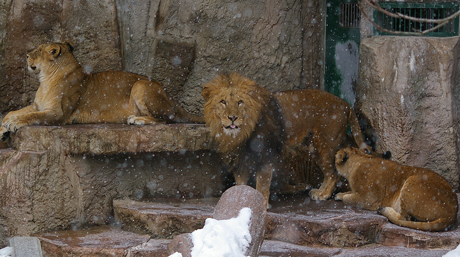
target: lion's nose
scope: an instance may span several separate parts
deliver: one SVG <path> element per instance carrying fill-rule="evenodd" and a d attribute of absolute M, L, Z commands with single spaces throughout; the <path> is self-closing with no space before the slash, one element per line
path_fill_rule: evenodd
<path fill-rule="evenodd" d="M 236 121 L 238 117 L 237 118 L 234 114 L 233 116 L 228 116 L 228 120 L 229 118 L 232 122 Z"/>

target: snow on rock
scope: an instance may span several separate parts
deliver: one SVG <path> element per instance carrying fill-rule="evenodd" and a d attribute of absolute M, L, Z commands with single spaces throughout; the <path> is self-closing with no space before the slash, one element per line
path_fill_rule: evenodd
<path fill-rule="evenodd" d="M 7 247 L 0 249 L 0 257 L 11 257 L 13 253 L 13 247 Z"/>
<path fill-rule="evenodd" d="M 193 246 L 192 251 L 192 257 L 244 257 L 250 242 L 251 242 L 251 237 L 249 230 L 252 210 L 248 208 L 244 208 L 240 210 L 238 217 L 225 220 L 216 220 L 211 218 L 207 219 L 204 228 L 197 230 L 192 233 Z"/>
<path fill-rule="evenodd" d="M 266 201 L 262 194 L 253 188 L 248 186 L 234 186 L 224 192 L 214 210 L 213 218 L 208 218 L 203 229 L 196 230 L 190 234 L 182 234 L 175 237 L 168 245 L 168 254 L 179 253 L 183 254 L 174 256 L 189 257 L 236 257 L 249 256 L 254 257 L 259 255 L 260 249 L 264 239 L 265 223 L 267 214 L 266 207 Z"/>
<path fill-rule="evenodd" d="M 460 257 L 460 244 L 457 248 L 451 251 L 444 255 L 442 256 L 445 257 Z"/>

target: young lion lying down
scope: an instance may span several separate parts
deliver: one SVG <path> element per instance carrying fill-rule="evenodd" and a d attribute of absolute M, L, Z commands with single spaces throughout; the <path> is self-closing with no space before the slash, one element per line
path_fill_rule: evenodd
<path fill-rule="evenodd" d="M 31 125 L 52 125 L 78 123 L 107 123 L 152 124 L 159 122 L 181 122 L 204 123 L 204 119 L 188 113 L 174 102 L 165 91 L 160 83 L 139 75 L 120 71 L 110 71 L 91 74 L 85 74 L 83 69 L 73 55 L 73 47 L 69 42 L 59 43 L 43 44 L 28 54 L 27 59 L 29 70 L 39 72 L 40 85 L 37 91 L 33 104 L 22 109 L 8 113 L 3 120 L 0 129 L 0 137 L 5 138 L 9 131 L 14 132 L 22 126 Z"/>
<path fill-rule="evenodd" d="M 428 169 L 401 165 L 394 162 L 366 154 L 362 150 L 354 148 L 345 148 L 338 151 L 336 155 L 336 166 L 338 173 L 347 179 L 352 191 L 336 194 L 335 200 L 342 200 L 347 204 L 355 204 L 369 210 L 376 210 L 395 224 L 415 229 L 430 231 L 444 231 L 452 228 L 456 223 L 458 207 L 457 197 L 449 183 L 441 176 L 435 172 Z"/>

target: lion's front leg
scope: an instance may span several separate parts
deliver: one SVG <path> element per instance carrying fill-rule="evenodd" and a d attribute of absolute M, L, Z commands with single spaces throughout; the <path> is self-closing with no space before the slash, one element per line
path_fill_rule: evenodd
<path fill-rule="evenodd" d="M 339 179 L 338 175 L 333 172 L 328 172 L 324 174 L 324 180 L 319 189 L 313 189 L 309 192 L 310 196 L 313 200 L 325 200 L 329 199 L 336 188 L 337 183 Z"/>
<path fill-rule="evenodd" d="M 244 169 L 238 168 L 237 169 L 233 171 L 234 178 L 237 185 L 247 185 L 248 183 L 249 175 L 249 171 L 248 169 Z"/>
<path fill-rule="evenodd" d="M 35 106 L 31 105 L 16 111 L 12 111 L 8 113 L 2 121 L 2 123 L 0 131 L 2 138 L 7 132 L 12 131 L 14 132 L 18 129 L 23 126 L 28 125 L 26 121 L 23 118 L 23 116 L 32 112 L 36 112 L 37 110 L 33 107 Z"/>
<path fill-rule="evenodd" d="M 343 201 L 343 198 L 347 195 L 352 194 L 352 191 L 348 191 L 348 192 L 337 193 L 334 198 L 336 200 Z"/>
<path fill-rule="evenodd" d="M 351 192 L 341 193 L 337 194 L 335 197 L 336 200 L 342 200 L 344 204 L 349 205 L 355 205 L 361 208 L 365 206 L 363 206 L 364 201 L 360 194 L 350 191 Z"/>
<path fill-rule="evenodd" d="M 23 126 L 32 125 L 46 124 L 47 125 L 51 124 L 55 124 L 62 120 L 63 115 L 62 110 L 53 110 L 39 111 L 32 105 L 19 110 L 10 112 L 6 115 L 2 122 L 2 127 L 6 128 L 6 131 L 10 131 L 14 132 Z"/>
<path fill-rule="evenodd" d="M 256 188 L 264 197 L 266 199 L 267 209 L 269 208 L 270 184 L 271 185 L 272 176 L 274 169 L 273 165 L 271 164 L 266 164 L 257 172 L 256 177 L 257 175 L 256 182 Z"/>

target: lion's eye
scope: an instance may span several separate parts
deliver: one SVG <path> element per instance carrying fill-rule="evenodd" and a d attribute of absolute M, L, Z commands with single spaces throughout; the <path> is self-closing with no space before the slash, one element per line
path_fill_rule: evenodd
<path fill-rule="evenodd" d="M 26 57 L 28 60 L 29 56 L 29 55 L 27 55 Z"/>
<path fill-rule="evenodd" d="M 243 101 L 241 100 L 239 100 L 238 103 L 239 106 L 243 104 Z"/>
<path fill-rule="evenodd" d="M 221 103 L 224 105 L 226 105 L 226 101 L 225 100 L 221 100 Z"/>

